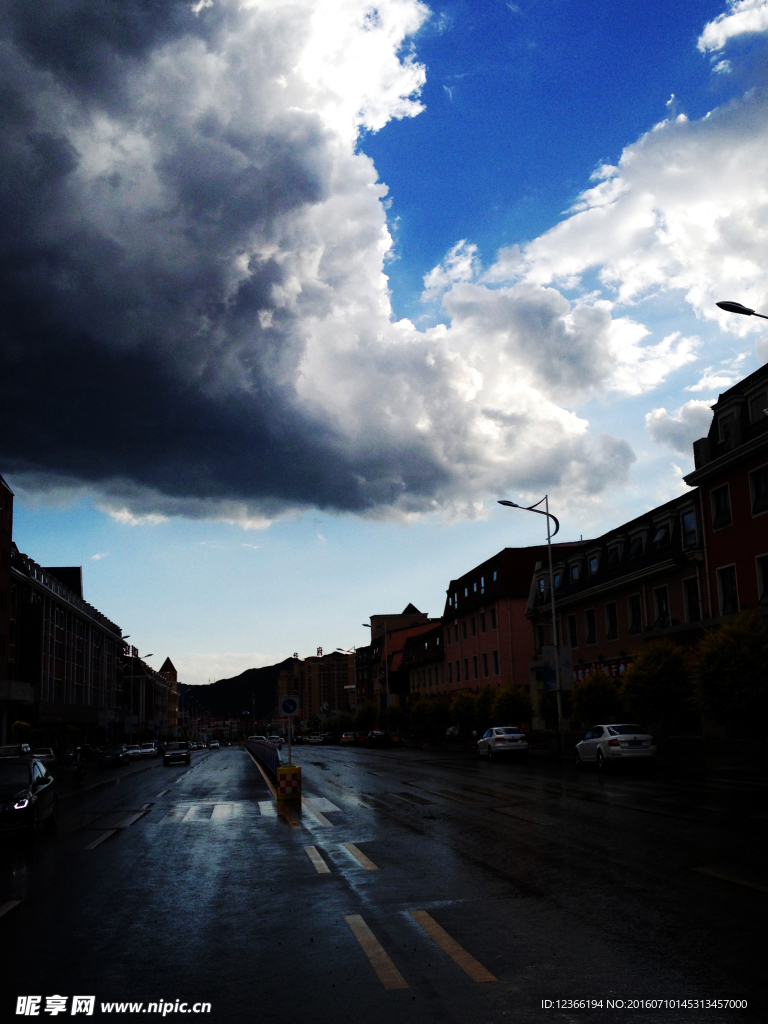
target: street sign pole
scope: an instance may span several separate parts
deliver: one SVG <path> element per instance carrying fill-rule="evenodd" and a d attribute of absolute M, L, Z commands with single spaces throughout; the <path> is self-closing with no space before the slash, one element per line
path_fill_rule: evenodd
<path fill-rule="evenodd" d="M 298 696 L 286 696 L 281 699 L 280 704 L 280 710 L 281 714 L 287 716 L 289 720 L 289 734 L 288 743 L 289 747 L 288 756 L 288 766 L 292 765 L 292 727 L 293 717 L 297 714 L 299 707 L 299 700 Z"/>

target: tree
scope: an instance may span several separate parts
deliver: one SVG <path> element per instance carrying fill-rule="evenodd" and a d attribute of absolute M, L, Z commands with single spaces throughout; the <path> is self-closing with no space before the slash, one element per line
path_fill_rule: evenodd
<path fill-rule="evenodd" d="M 751 610 L 723 620 L 719 628 L 707 632 L 699 647 L 694 670 L 694 693 L 697 706 L 706 717 L 726 724 L 754 730 L 764 734 L 765 717 L 768 712 L 768 622 Z"/>
<path fill-rule="evenodd" d="M 407 719 L 407 712 L 405 708 L 399 705 L 394 705 L 389 707 L 379 715 L 379 723 L 381 728 L 389 732 L 400 732 Z"/>
<path fill-rule="evenodd" d="M 493 705 L 493 718 L 494 724 L 503 725 L 517 725 L 530 722 L 532 715 L 532 703 L 530 695 L 520 687 L 508 687 L 497 691 Z"/>
<path fill-rule="evenodd" d="M 476 697 L 476 727 L 478 732 L 482 735 L 490 726 L 494 724 L 493 717 L 493 705 L 497 689 L 490 687 L 484 687 Z"/>
<path fill-rule="evenodd" d="M 477 700 L 474 695 L 466 691 L 462 691 L 456 695 L 450 707 L 452 723 L 458 727 L 460 735 L 465 736 L 469 734 L 475 726 L 476 720 Z"/>
<path fill-rule="evenodd" d="M 428 729 L 429 706 L 427 699 L 423 697 L 419 697 L 410 710 L 410 722 L 412 731 L 418 738 L 427 735 Z"/>
<path fill-rule="evenodd" d="M 379 714 L 379 710 L 376 704 L 372 702 L 365 702 L 357 711 L 354 718 L 354 729 L 357 731 L 369 731 L 375 727 Z"/>
<path fill-rule="evenodd" d="M 651 722 L 665 722 L 678 717 L 690 708 L 691 688 L 689 663 L 685 650 L 669 639 L 659 639 L 648 643 L 634 659 L 626 674 L 621 688 L 624 704 L 630 717 L 637 718 L 644 724 Z"/>
<path fill-rule="evenodd" d="M 592 669 L 582 679 L 575 682 L 571 694 L 571 715 L 581 721 L 588 727 L 600 722 L 622 717 L 623 705 L 619 682 L 615 678 L 599 669 Z"/>
<path fill-rule="evenodd" d="M 28 742 L 31 735 L 32 727 L 30 723 L 20 720 L 16 720 L 11 727 L 11 734 L 16 742 Z"/>
<path fill-rule="evenodd" d="M 451 723 L 451 715 L 450 706 L 447 697 L 440 695 L 436 695 L 428 700 L 428 712 L 427 717 L 429 734 L 431 742 L 439 742 L 445 739 L 446 731 Z"/>

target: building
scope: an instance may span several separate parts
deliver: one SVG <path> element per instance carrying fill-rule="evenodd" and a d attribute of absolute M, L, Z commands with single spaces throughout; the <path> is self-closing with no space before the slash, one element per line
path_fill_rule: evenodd
<path fill-rule="evenodd" d="M 445 693 L 454 694 L 463 689 L 475 689 L 488 686 L 503 687 L 513 685 L 528 688 L 530 683 L 530 664 L 533 648 L 531 627 L 526 617 L 532 577 L 537 566 L 545 564 L 548 558 L 546 545 L 520 548 L 506 548 L 450 583 L 443 616 L 445 643 Z M 568 543 L 552 546 L 555 553 L 572 548 Z"/>
<path fill-rule="evenodd" d="M 713 619 L 748 608 L 765 609 L 768 605 L 768 366 L 764 366 L 719 396 L 708 435 L 694 443 L 695 470 L 684 478 L 687 484 L 698 489 L 699 517 L 703 524 L 707 584 L 703 594 L 705 610 Z"/>
<path fill-rule="evenodd" d="M 408 673 L 409 699 L 412 703 L 420 697 L 444 693 L 446 689 L 446 675 L 444 631 L 442 623 L 424 632 L 409 636 L 405 641 L 402 653 L 402 669 Z"/>
<path fill-rule="evenodd" d="M 139 739 L 163 740 L 174 736 L 178 719 L 178 683 L 176 670 L 168 657 L 159 673 L 155 671 L 141 659 L 135 647 L 126 646 L 123 659 L 123 732 L 130 742 Z"/>
<path fill-rule="evenodd" d="M 9 661 L 11 618 L 11 562 L 13 507 L 13 493 L 4 479 L 0 475 L 0 704 L 5 718 L 12 703 L 8 661 Z M 2 735 L 6 735 L 5 723 L 3 720 Z"/>
<path fill-rule="evenodd" d="M 300 711 L 296 718 L 296 724 L 303 728 L 315 728 L 320 726 L 324 720 L 343 712 L 347 712 L 355 701 L 355 654 L 338 651 L 325 655 L 321 654 L 301 660 L 297 656 L 282 666 L 278 679 L 278 707 L 282 696 L 297 695 L 299 699 Z M 280 729 L 287 729 L 287 719 L 280 717 Z"/>

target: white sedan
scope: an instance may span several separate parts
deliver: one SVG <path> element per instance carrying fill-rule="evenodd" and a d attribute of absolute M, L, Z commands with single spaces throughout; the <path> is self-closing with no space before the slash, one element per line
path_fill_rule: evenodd
<path fill-rule="evenodd" d="M 277 735 L 273 735 L 268 737 L 268 742 L 275 746 L 279 749 L 282 749 L 283 743 L 283 738 Z"/>
<path fill-rule="evenodd" d="M 586 763 L 596 763 L 599 771 L 619 763 L 643 759 L 652 765 L 657 753 L 657 748 L 653 736 L 638 724 L 598 724 L 589 730 L 585 737 L 575 748 L 575 761 L 577 768 Z"/>
<path fill-rule="evenodd" d="M 529 748 L 527 737 L 518 727 L 490 727 L 477 742 L 477 757 L 487 756 L 489 760 L 501 755 L 527 755 Z"/>

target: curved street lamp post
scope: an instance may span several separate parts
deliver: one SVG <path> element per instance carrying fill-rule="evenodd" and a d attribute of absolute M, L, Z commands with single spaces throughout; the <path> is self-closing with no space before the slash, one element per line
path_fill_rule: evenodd
<path fill-rule="evenodd" d="M 547 517 L 547 539 L 549 562 L 549 573 L 551 608 L 552 626 L 552 637 L 555 655 L 555 664 L 558 728 L 558 739 L 562 742 L 563 721 L 562 712 L 562 692 L 558 635 L 555 601 L 552 551 L 551 540 L 557 533 L 560 527 L 558 519 L 548 511 L 548 494 L 543 499 L 531 506 L 522 506 L 507 500 L 498 500 L 499 504 L 510 507 L 535 512 Z M 550 519 L 554 521 L 555 528 L 553 533 L 550 528 Z M 544 510 L 537 508 L 544 502 Z"/>

